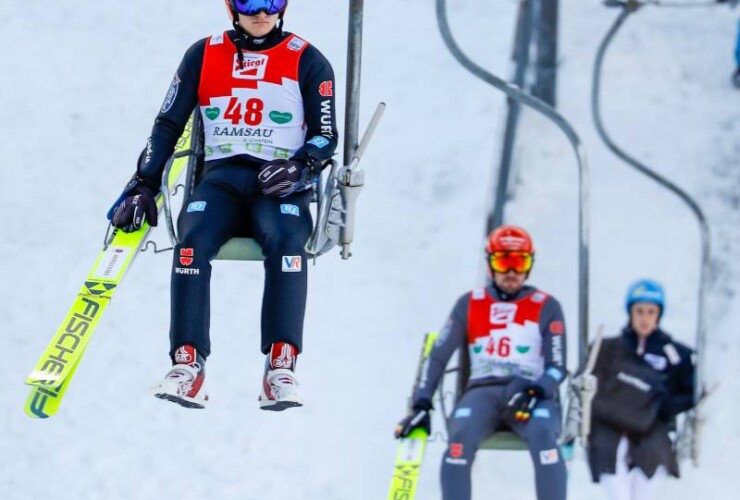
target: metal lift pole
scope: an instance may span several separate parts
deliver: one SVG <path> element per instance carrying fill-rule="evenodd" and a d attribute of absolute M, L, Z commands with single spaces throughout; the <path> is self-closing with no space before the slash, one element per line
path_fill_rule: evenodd
<path fill-rule="evenodd" d="M 347 68 L 346 101 L 345 130 L 343 165 L 350 165 L 355 151 L 359 143 L 359 113 L 360 91 L 363 23 L 364 0 L 351 0 L 349 10 L 348 43 Z"/>
<path fill-rule="evenodd" d="M 505 127 L 494 202 L 488 217 L 486 230 L 487 234 L 503 223 L 505 206 L 509 196 L 509 187 L 516 134 L 519 120 L 521 104 L 510 96 L 507 100 L 508 110 Z M 513 84 L 520 88 L 524 86 L 526 71 L 529 65 L 530 47 L 532 39 L 533 12 L 534 0 L 520 0 L 514 44 L 513 59 L 516 65 L 513 77 Z"/>
<path fill-rule="evenodd" d="M 568 121 L 555 110 L 540 100 L 529 95 L 518 88 L 497 77 L 476 64 L 464 54 L 456 42 L 450 29 L 446 11 L 446 0 L 436 0 L 436 10 L 440 31 L 448 48 L 456 59 L 467 69 L 475 75 L 519 102 L 543 114 L 561 129 L 572 145 L 578 162 L 579 170 L 579 363 L 584 363 L 588 347 L 589 261 L 589 170 L 585 152 L 580 138 Z"/>

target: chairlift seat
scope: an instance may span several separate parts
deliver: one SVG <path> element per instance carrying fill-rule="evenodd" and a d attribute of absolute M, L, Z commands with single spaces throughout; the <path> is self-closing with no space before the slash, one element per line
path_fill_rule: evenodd
<path fill-rule="evenodd" d="M 178 155 L 173 155 L 165 170 L 165 178 L 167 178 L 171 164 L 178 157 L 187 156 L 187 162 L 186 177 L 183 203 L 187 204 L 195 189 L 202 167 L 202 137 L 203 129 L 202 120 L 198 109 L 196 107 L 192 115 L 191 146 L 189 150 Z M 263 261 L 265 258 L 259 243 L 253 238 L 236 236 L 229 239 L 221 248 L 213 260 L 252 261 Z M 320 192 L 322 185 L 322 177 L 321 172 L 316 172 L 312 180 L 312 194 L 311 203 L 317 203 L 320 208 L 321 203 L 336 195 L 336 190 L 330 190 L 329 186 L 337 170 L 336 162 L 331 161 L 330 178 L 324 191 Z M 177 241 L 170 206 L 169 196 L 166 196 L 165 209 L 168 220 L 168 229 L 174 245 Z M 310 257 L 315 257 L 324 253 L 333 246 L 332 242 L 327 242 L 316 252 L 316 245 L 313 246 L 313 252 L 309 252 Z M 319 230 L 319 217 L 316 217 L 316 223 L 313 234 L 309 242 L 313 240 Z"/>
<path fill-rule="evenodd" d="M 214 260 L 249 261 L 257 261 L 264 260 L 264 256 L 261 248 L 254 238 L 238 237 L 234 237 L 227 241 L 220 249 Z"/>
<path fill-rule="evenodd" d="M 513 431 L 506 430 L 504 431 L 497 431 L 492 434 L 480 445 L 480 449 L 495 450 L 507 450 L 516 451 L 527 450 L 528 448 L 525 442 Z"/>

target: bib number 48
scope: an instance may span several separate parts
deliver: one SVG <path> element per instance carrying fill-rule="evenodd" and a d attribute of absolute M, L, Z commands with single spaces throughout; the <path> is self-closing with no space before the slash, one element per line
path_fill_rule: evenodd
<path fill-rule="evenodd" d="M 254 126 L 258 125 L 262 122 L 264 106 L 264 102 L 260 99 L 256 98 L 252 98 L 243 103 L 236 97 L 231 97 L 224 115 L 224 118 L 231 120 L 232 124 L 237 125 L 243 120 L 247 125 Z M 242 113 L 242 106 L 244 106 L 244 113 Z"/>

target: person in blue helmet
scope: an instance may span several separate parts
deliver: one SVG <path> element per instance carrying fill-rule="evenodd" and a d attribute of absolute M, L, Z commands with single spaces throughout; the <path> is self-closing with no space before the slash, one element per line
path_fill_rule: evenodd
<path fill-rule="evenodd" d="M 632 284 L 628 290 L 625 303 L 628 320 L 620 335 L 604 339 L 600 348 L 593 373 L 598 378 L 598 389 L 592 404 L 591 432 L 589 440 L 588 459 L 593 481 L 602 484 L 609 500 L 650 500 L 661 479 L 669 475 L 679 477 L 679 471 L 673 444 L 669 433 L 675 428 L 675 416 L 692 408 L 694 404 L 694 371 L 693 350 L 675 340 L 660 328 L 660 321 L 665 310 L 665 294 L 661 284 L 644 278 Z"/>

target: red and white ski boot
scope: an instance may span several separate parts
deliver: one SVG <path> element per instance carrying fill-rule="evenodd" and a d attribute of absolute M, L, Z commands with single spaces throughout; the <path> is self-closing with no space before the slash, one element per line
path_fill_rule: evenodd
<path fill-rule="evenodd" d="M 205 408 L 208 398 L 204 388 L 205 372 L 205 359 L 197 353 L 195 348 L 191 346 L 180 346 L 175 353 L 175 363 L 162 381 L 151 390 L 155 397 L 177 403 L 184 407 L 200 409 Z"/>
<path fill-rule="evenodd" d="M 271 345 L 271 352 L 267 355 L 265 373 L 263 378 L 262 391 L 259 397 L 260 408 L 264 410 L 280 411 L 293 407 L 303 406 L 303 398 L 300 392 L 299 384 L 295 376 L 294 371 L 297 359 L 297 349 L 291 344 L 281 342 Z"/>

